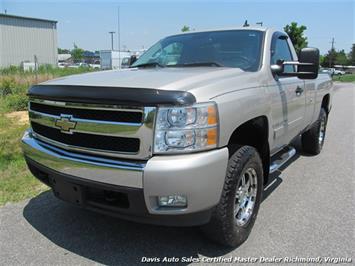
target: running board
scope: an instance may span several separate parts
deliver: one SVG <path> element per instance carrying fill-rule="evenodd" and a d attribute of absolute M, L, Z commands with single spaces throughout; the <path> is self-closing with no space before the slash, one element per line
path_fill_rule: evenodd
<path fill-rule="evenodd" d="M 296 151 L 294 147 L 288 146 L 273 156 L 272 155 L 271 162 L 269 172 L 270 174 L 275 172 L 276 171 L 290 159 L 296 154 Z"/>

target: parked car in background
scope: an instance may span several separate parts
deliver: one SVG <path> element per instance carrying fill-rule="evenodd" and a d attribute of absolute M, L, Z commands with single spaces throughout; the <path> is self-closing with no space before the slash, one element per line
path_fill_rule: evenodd
<path fill-rule="evenodd" d="M 64 68 L 68 67 L 69 64 L 67 63 L 58 63 L 58 68 Z"/>
<path fill-rule="evenodd" d="M 100 69 L 101 67 L 100 62 L 96 63 L 96 62 L 92 64 L 89 64 L 89 67 L 95 69 Z"/>
<path fill-rule="evenodd" d="M 345 71 L 333 68 L 329 68 L 329 72 L 330 70 L 331 72 L 332 77 L 334 75 L 343 75 L 347 73 Z"/>
<path fill-rule="evenodd" d="M 327 75 L 331 76 L 333 75 L 333 71 L 331 69 L 327 68 L 320 68 L 319 71 L 319 73 L 324 74 L 329 74 Z"/>
<path fill-rule="evenodd" d="M 80 63 L 76 63 L 72 65 L 67 66 L 70 68 L 75 68 L 86 67 L 86 68 L 90 67 L 90 65 L 86 63 L 82 62 Z"/>
<path fill-rule="evenodd" d="M 335 69 L 333 73 L 333 75 L 344 75 L 347 73 L 345 71 L 341 70 Z"/>

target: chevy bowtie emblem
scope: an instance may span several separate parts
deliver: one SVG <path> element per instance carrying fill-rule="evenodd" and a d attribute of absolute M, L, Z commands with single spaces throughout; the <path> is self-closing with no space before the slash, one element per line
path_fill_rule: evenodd
<path fill-rule="evenodd" d="M 55 121 L 55 126 L 59 128 L 60 129 L 62 133 L 72 134 L 73 133 L 72 130 L 75 129 L 77 122 L 73 121 L 72 120 L 72 116 L 70 115 L 61 115 L 60 118 Z"/>

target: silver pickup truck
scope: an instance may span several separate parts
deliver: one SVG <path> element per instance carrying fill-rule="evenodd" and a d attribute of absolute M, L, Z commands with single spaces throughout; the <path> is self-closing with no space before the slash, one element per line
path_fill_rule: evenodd
<path fill-rule="evenodd" d="M 316 155 L 321 151 L 325 136 L 328 115 L 331 109 L 332 83 L 328 75 L 318 74 L 319 51 L 314 48 L 305 48 L 297 55 L 289 38 L 285 33 L 266 28 L 238 28 L 186 33 L 166 37 L 155 44 L 129 68 L 124 70 L 96 72 L 56 79 L 29 88 L 29 112 L 31 127 L 24 135 L 22 141 L 24 154 L 29 168 L 35 177 L 51 187 L 57 197 L 73 204 L 105 214 L 115 215 L 133 221 L 175 226 L 200 226 L 210 239 L 229 246 L 237 246 L 246 240 L 254 224 L 262 198 L 263 188 L 269 181 L 269 176 L 296 153 L 291 141 L 301 135 L 304 152 Z"/>

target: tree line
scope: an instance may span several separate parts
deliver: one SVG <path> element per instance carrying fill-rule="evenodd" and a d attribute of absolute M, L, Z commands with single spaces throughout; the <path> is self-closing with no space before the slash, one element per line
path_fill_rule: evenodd
<path fill-rule="evenodd" d="M 323 67 L 332 67 L 335 65 L 355 65 L 355 44 L 352 44 L 350 53 L 346 54 L 344 49 L 338 51 L 333 47 L 324 55 L 320 55 L 320 65 Z M 299 52 L 302 48 L 307 47 L 308 44 L 307 37 L 304 36 L 304 33 L 307 27 L 303 25 L 298 26 L 296 22 L 292 22 L 291 24 L 284 27 L 284 31 L 288 34 L 294 46 L 295 46 L 296 52 Z"/>
<path fill-rule="evenodd" d="M 82 60 L 84 56 L 84 51 L 81 47 L 80 49 L 74 42 L 73 46 L 73 50 L 65 49 L 58 48 L 58 54 L 71 54 L 71 56 L 74 61 L 74 62 L 78 62 Z"/>

